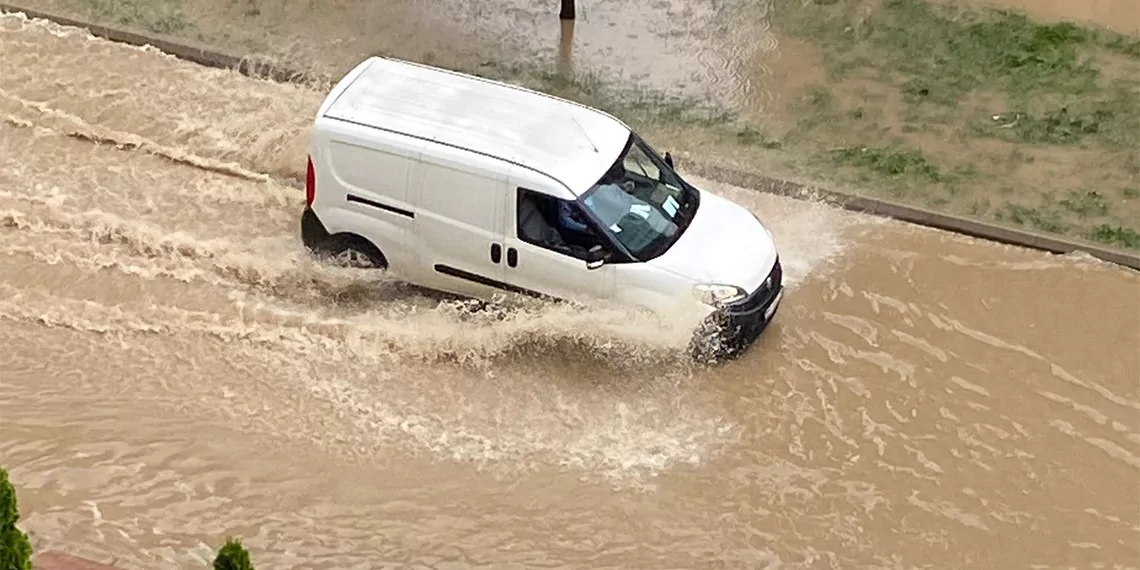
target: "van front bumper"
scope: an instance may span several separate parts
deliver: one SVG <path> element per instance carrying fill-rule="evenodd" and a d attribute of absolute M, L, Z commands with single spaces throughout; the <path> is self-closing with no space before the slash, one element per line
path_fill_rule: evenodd
<path fill-rule="evenodd" d="M 707 359 L 722 359 L 742 354 L 754 343 L 773 320 L 777 312 L 784 293 L 782 282 L 782 269 L 779 258 L 765 282 L 745 299 L 719 309 L 706 319 L 704 331 L 711 331 L 704 335 L 702 351 Z"/>
<path fill-rule="evenodd" d="M 725 325 L 722 331 L 722 341 L 729 355 L 745 351 L 754 343 L 773 320 L 783 296 L 783 286 L 776 286 L 774 295 L 766 302 L 747 311 L 739 312 L 725 311 Z"/>

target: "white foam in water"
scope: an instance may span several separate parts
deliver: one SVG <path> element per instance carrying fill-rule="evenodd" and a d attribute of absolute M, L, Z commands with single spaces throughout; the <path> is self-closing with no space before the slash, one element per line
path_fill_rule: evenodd
<path fill-rule="evenodd" d="M 205 334 L 262 348 L 246 352 L 247 358 L 270 360 L 262 351 L 296 355 L 326 371 L 321 378 L 304 379 L 305 391 L 355 418 L 357 446 L 365 450 L 380 442 L 396 441 L 447 459 L 476 463 L 494 469 L 531 469 L 544 463 L 594 473 L 620 485 L 641 485 L 672 466 L 701 464 L 714 458 L 737 438 L 739 430 L 712 407 L 692 401 L 681 356 L 689 332 L 684 321 L 668 322 L 618 308 L 587 311 L 563 305 L 527 301 L 500 315 L 463 313 L 454 303 L 437 304 L 417 297 L 377 293 L 392 284 L 367 272 L 324 267 L 305 260 L 293 235 L 256 240 L 200 239 L 167 227 L 164 233 L 144 222 L 66 210 L 69 200 L 21 199 L 8 192 L 15 204 L 38 204 L 40 216 L 14 216 L 14 227 L 26 232 L 78 237 L 78 252 L 99 251 L 132 275 L 183 274 L 208 286 L 225 288 L 237 317 L 152 306 L 144 312 L 97 311 L 91 303 L 65 310 L 57 299 L 36 310 L 27 297 L 5 311 L 32 320 L 51 313 L 49 322 L 89 331 L 149 332 L 167 335 Z M 823 272 L 845 248 L 844 233 L 860 218 L 821 204 L 768 195 L 703 180 L 693 182 L 745 205 L 761 216 L 777 237 L 790 289 Z M 610 374 L 590 397 L 569 389 L 566 378 L 520 375 L 509 359 L 520 353 L 528 358 L 591 358 L 603 362 L 588 368 L 597 374 Z M 473 367 L 496 387 L 496 397 L 456 404 L 449 398 Z M 86 240 L 92 230 L 100 234 L 110 223 L 116 240 L 96 246 Z M 364 304 L 337 300 L 353 287 L 360 287 Z M 622 393 L 622 383 L 655 389 Z M 310 281 L 326 288 L 302 295 Z M 254 182 L 239 182 L 252 188 L 263 188 Z M 74 257 L 94 259 L 88 252 Z M 430 373 L 420 367 L 435 364 Z"/>
<path fill-rule="evenodd" d="M 691 176 L 686 176 L 692 184 L 727 198 L 744 206 L 754 213 L 772 233 L 784 270 L 785 285 L 793 289 L 805 280 L 828 269 L 831 262 L 842 254 L 850 242 L 850 228 L 883 223 L 884 219 L 848 212 L 821 202 L 789 198 Z"/>
<path fill-rule="evenodd" d="M 659 389 L 643 396 L 602 392 L 591 399 L 565 392 L 556 379 L 537 376 L 506 383 L 503 404 L 468 405 L 432 415 L 408 416 L 406 411 L 386 410 L 371 425 L 385 425 L 421 447 L 451 459 L 507 468 L 534 468 L 534 461 L 595 473 L 617 484 L 643 487 L 656 475 L 682 465 L 698 465 L 716 458 L 739 439 L 740 427 L 721 417 L 714 404 L 694 401 L 692 387 L 676 378 L 659 360 L 645 368 L 632 367 L 633 373 L 612 370 L 611 386 L 625 381 L 647 386 L 659 381 Z M 560 335 L 586 334 L 593 350 L 605 346 L 608 338 L 622 337 L 633 346 L 666 348 L 670 343 L 661 341 L 660 331 L 642 322 L 627 322 L 622 312 L 580 313 L 563 307 L 535 306 L 503 322 L 461 323 L 437 311 L 399 314 L 398 310 L 374 320 L 375 326 L 390 327 L 396 322 L 415 329 L 415 336 L 403 341 L 421 346 L 429 338 L 433 346 L 467 346 L 485 355 L 504 350 L 521 339 L 520 330 L 543 340 L 533 346 L 538 350 Z M 846 250 L 845 232 L 858 225 L 880 223 L 877 218 L 855 216 L 826 205 L 770 195 L 703 180 L 693 182 L 745 205 L 764 218 L 778 239 L 789 285 L 791 289 L 828 270 L 831 262 Z M 358 392 L 361 388 L 346 384 L 337 389 L 354 394 L 343 398 L 357 405 L 376 396 Z M 634 352 L 600 350 L 613 366 Z M 500 361 L 496 377 L 511 373 L 509 364 Z"/>

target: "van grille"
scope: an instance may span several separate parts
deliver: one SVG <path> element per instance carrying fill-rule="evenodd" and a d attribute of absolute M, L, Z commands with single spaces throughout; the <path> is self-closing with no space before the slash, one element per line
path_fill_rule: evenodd
<path fill-rule="evenodd" d="M 730 306 L 730 311 L 735 312 L 747 312 L 768 304 L 780 289 L 782 285 L 782 267 L 778 256 L 775 264 L 767 279 L 762 283 L 760 287 L 746 298 Z"/>

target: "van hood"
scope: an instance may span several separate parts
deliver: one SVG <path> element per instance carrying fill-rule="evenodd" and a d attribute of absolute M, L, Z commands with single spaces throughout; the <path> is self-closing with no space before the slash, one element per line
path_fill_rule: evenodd
<path fill-rule="evenodd" d="M 647 263 L 699 283 L 713 283 L 739 286 L 749 292 L 756 290 L 768 276 L 776 263 L 777 252 L 771 235 L 749 210 L 728 200 L 701 189 L 701 200 L 695 217 L 680 239 L 664 254 Z"/>

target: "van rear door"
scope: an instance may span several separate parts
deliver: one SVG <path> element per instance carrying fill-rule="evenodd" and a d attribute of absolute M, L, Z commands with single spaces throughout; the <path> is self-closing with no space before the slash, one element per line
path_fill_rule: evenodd
<path fill-rule="evenodd" d="M 393 269 L 403 270 L 415 261 L 409 257 L 408 238 L 414 227 L 414 213 L 408 188 L 410 171 L 419 153 L 417 148 L 400 148 L 346 134 L 341 134 L 330 138 L 315 162 L 317 183 L 322 185 L 316 192 L 323 195 L 338 184 L 343 192 L 343 201 L 321 200 L 322 216 L 332 231 L 341 231 L 344 226 L 367 239 L 380 249 Z M 325 161 L 318 160 L 323 154 Z M 324 168 L 328 169 L 326 179 Z"/>

